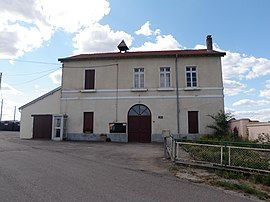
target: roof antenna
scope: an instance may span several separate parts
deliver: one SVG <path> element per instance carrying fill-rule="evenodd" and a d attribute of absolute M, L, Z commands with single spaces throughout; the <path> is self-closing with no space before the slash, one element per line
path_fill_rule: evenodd
<path fill-rule="evenodd" d="M 129 49 L 124 40 L 122 40 L 118 46 L 117 46 L 121 53 L 122 51 L 127 52 L 128 49 L 129 51 Z"/>

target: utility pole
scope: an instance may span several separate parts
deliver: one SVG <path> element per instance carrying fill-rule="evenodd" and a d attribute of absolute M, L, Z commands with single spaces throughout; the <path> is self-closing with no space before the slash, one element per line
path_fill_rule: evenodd
<path fill-rule="evenodd" d="M 0 84 L 1 98 L 1 108 L 0 121 L 2 121 L 2 117 L 3 103 L 2 94 L 2 90 L 1 86 L 3 85 L 1 85 L 2 79 L 2 71 L 0 74 Z"/>
<path fill-rule="evenodd" d="M 0 121 L 2 121 L 2 117 L 3 105 L 3 98 L 1 101 L 1 108 Z"/>
<path fill-rule="evenodd" d="M 15 123 L 16 117 L 16 105 L 14 108 L 14 119 L 13 119 Z"/>

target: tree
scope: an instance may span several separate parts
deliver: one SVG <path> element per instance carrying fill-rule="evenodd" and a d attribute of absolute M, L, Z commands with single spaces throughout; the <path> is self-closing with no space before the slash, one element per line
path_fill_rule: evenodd
<path fill-rule="evenodd" d="M 212 129 L 216 132 L 213 133 L 220 138 L 228 136 L 230 134 L 229 127 L 229 120 L 233 118 L 234 117 L 230 114 L 232 113 L 226 113 L 222 111 L 220 111 L 215 115 L 207 115 L 210 117 L 214 120 L 214 123 L 212 125 L 208 125 L 207 127 Z"/>

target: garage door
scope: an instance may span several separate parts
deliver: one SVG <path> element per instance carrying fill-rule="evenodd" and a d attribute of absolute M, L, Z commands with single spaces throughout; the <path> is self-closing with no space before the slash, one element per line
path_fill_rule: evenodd
<path fill-rule="evenodd" d="M 143 142 L 141 143 L 151 142 L 151 115 L 150 111 L 145 105 L 137 104 L 138 105 L 134 105 L 129 111 L 128 116 L 128 141 L 131 142 Z"/>
<path fill-rule="evenodd" d="M 33 139 L 51 139 L 52 131 L 52 115 L 34 115 L 33 118 Z"/>

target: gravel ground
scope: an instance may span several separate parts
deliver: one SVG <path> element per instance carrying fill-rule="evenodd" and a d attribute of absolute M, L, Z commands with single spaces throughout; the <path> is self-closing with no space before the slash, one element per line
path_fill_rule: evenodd
<path fill-rule="evenodd" d="M 37 140 L 19 140 L 19 133 L 11 132 L 0 132 L 0 195 L 1 201 L 141 201 L 247 201 L 251 200 L 239 194 L 228 192 L 202 184 L 198 184 L 176 178 L 168 172 L 168 168 L 169 162 L 162 159 L 163 152 L 161 144 L 140 144 L 69 142 L 41 141 Z"/>

